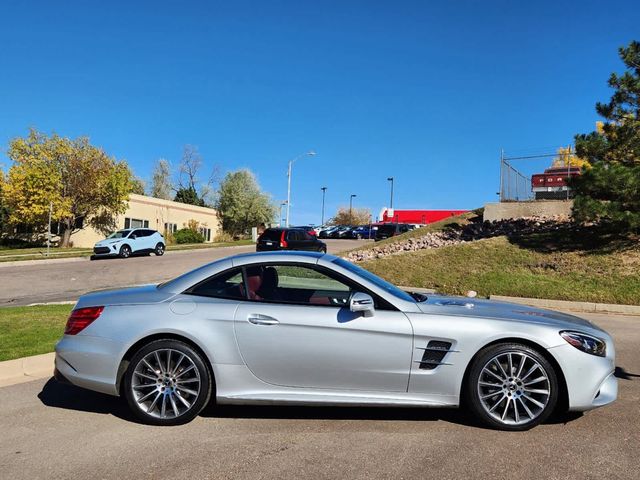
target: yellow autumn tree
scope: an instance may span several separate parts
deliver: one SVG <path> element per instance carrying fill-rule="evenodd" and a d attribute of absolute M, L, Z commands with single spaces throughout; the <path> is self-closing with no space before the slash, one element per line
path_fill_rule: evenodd
<path fill-rule="evenodd" d="M 133 177 L 127 164 L 109 156 L 101 149 L 91 145 L 87 136 L 73 140 L 55 135 L 48 136 L 32 129 L 28 136 L 15 138 L 10 142 L 8 154 L 13 163 L 8 172 L 3 191 L 3 197 L 9 212 L 9 222 L 29 224 L 41 228 L 47 223 L 50 205 L 52 209 L 52 219 L 61 225 L 61 246 L 69 246 L 71 235 L 88 224 L 100 231 L 105 233 L 115 228 L 116 216 L 126 210 L 128 196 L 133 187 Z"/>
<path fill-rule="evenodd" d="M 577 156 L 572 146 L 567 147 L 562 147 L 558 148 L 556 156 L 554 158 L 552 166 L 555 167 L 577 167 L 581 168 L 586 167 L 591 167 L 588 161 Z"/>

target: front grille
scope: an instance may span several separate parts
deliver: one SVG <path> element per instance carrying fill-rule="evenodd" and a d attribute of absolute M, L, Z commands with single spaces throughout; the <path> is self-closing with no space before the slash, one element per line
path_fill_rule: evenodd
<path fill-rule="evenodd" d="M 105 254 L 110 253 L 110 249 L 107 247 L 94 247 L 94 253 L 97 254 Z"/>
<path fill-rule="evenodd" d="M 442 363 L 443 359 L 448 352 L 452 344 L 448 342 L 432 340 L 428 344 L 421 359 L 419 368 L 430 370 L 435 368 Z"/>

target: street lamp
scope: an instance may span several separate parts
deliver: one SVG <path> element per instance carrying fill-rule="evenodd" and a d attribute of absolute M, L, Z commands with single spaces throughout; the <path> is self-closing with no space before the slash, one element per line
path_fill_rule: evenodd
<path fill-rule="evenodd" d="M 320 225 L 323 226 L 324 224 L 325 203 L 325 196 L 327 188 L 328 187 L 321 187 L 322 195 L 322 208 L 321 221 Z"/>
<path fill-rule="evenodd" d="M 394 177 L 388 177 L 387 179 L 390 183 L 391 184 L 390 201 L 390 209 L 393 209 L 393 199 L 394 181 Z"/>
<path fill-rule="evenodd" d="M 280 210 L 279 223 L 278 221 L 279 226 L 282 226 L 283 214 L 283 206 L 287 205 L 287 202 L 282 202 L 280 205 Z"/>
<path fill-rule="evenodd" d="M 356 194 L 352 194 L 350 195 L 349 218 L 349 223 L 352 224 L 352 206 L 353 198 L 357 196 Z"/>
<path fill-rule="evenodd" d="M 294 158 L 289 161 L 288 166 L 288 170 L 287 174 L 288 178 L 287 197 L 286 222 L 286 227 L 289 227 L 290 204 L 291 188 L 291 184 L 292 166 L 295 161 L 305 156 L 316 156 L 316 151 L 310 151 L 305 153 L 301 154 Z"/>

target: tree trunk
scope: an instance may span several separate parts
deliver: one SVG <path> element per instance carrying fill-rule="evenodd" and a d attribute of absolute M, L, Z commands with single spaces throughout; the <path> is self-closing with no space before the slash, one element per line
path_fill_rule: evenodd
<path fill-rule="evenodd" d="M 71 223 L 72 223 L 69 219 L 65 219 L 61 224 L 64 229 L 61 236 L 60 247 L 67 248 L 70 246 L 70 240 L 72 232 Z"/>

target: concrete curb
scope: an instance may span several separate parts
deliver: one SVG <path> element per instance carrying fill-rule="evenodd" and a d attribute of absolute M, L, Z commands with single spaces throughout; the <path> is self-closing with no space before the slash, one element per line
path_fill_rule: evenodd
<path fill-rule="evenodd" d="M 544 308 L 591 313 L 609 313 L 629 315 L 640 315 L 640 306 L 633 305 L 611 304 L 607 304 L 588 302 L 581 302 L 541 299 L 515 297 L 496 295 L 492 295 L 488 298 L 492 300 L 502 301 Z"/>
<path fill-rule="evenodd" d="M 55 353 L 49 353 L 38 355 L 0 362 L 0 387 L 13 385 L 52 376 L 54 368 Z"/>

